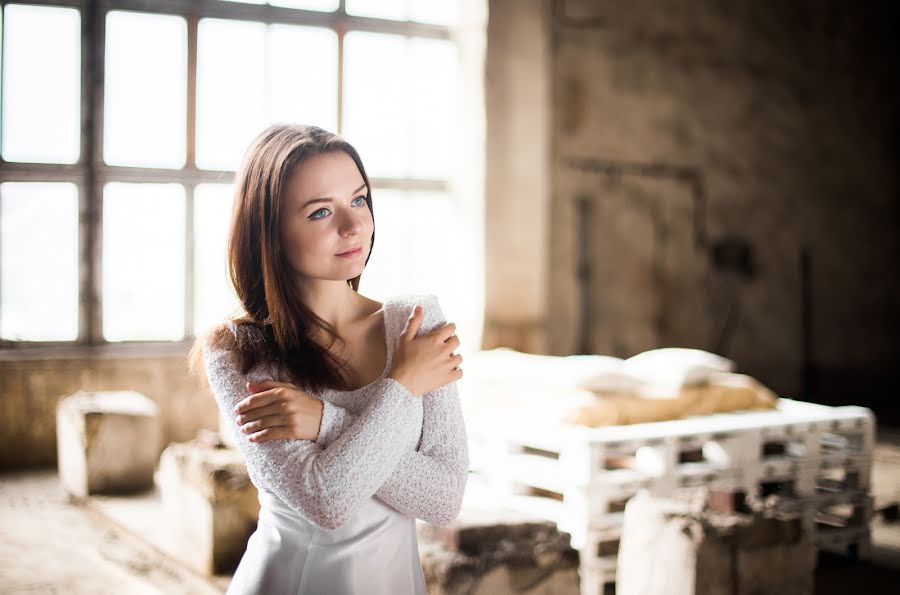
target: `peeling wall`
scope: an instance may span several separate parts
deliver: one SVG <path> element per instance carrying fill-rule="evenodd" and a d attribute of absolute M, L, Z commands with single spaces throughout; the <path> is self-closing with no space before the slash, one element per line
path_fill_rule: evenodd
<path fill-rule="evenodd" d="M 547 349 L 546 327 L 549 235 L 547 198 L 550 192 L 551 96 L 549 84 L 551 53 L 547 4 L 543 2 L 490 1 L 488 23 L 485 86 L 487 121 L 485 195 L 491 198 L 485 203 L 485 313 L 482 348 L 487 349 L 500 345 L 515 346 L 524 351 L 543 352 Z"/>
<path fill-rule="evenodd" d="M 900 104 L 896 7 L 877 3 L 683 0 L 679 2 L 493 0 L 489 30 L 504 39 L 501 45 L 488 40 L 488 63 L 506 74 L 519 72 L 521 57 L 533 55 L 533 47 L 550 47 L 550 59 L 532 61 L 532 82 L 550 88 L 550 157 L 545 162 L 520 151 L 518 169 L 527 180 L 550 179 L 545 196 L 529 198 L 528 211 L 547 220 L 531 222 L 525 231 L 548 227 L 548 239 L 519 254 L 488 250 L 488 270 L 502 270 L 505 260 L 532 260 L 545 276 L 522 276 L 518 291 L 525 296 L 547 291 L 545 307 L 524 314 L 508 313 L 509 346 L 545 345 L 547 354 L 606 353 L 624 357 L 659 346 L 699 347 L 726 355 L 785 397 L 873 406 L 884 421 L 900 419 L 890 408 L 890 379 L 900 347 L 897 307 L 900 285 L 896 271 L 900 198 L 897 175 Z M 489 215 L 511 199 L 488 184 L 488 237 L 512 238 L 522 230 L 505 228 L 506 217 Z M 488 312 L 504 312 L 504 299 L 491 285 L 508 286 L 507 278 L 487 276 Z M 516 150 L 512 135 L 489 137 L 489 158 Z M 530 15 L 544 15 L 544 27 L 533 23 L 527 32 L 507 15 L 513 7 Z M 540 339 L 515 343 L 539 320 Z M 497 98 L 489 77 L 488 105 L 496 108 Z M 542 29 L 548 38 L 534 41 Z"/>
<path fill-rule="evenodd" d="M 0 468 L 23 468 L 37 466 L 52 466 L 56 464 L 56 406 L 60 399 L 77 391 L 134 390 L 150 398 L 159 406 L 163 431 L 160 452 L 171 442 L 183 442 L 193 439 L 200 428 L 215 430 L 218 426 L 218 410 L 214 400 L 203 393 L 198 380 L 188 374 L 186 356 L 150 358 L 117 357 L 0 361 L 0 408 Z"/>

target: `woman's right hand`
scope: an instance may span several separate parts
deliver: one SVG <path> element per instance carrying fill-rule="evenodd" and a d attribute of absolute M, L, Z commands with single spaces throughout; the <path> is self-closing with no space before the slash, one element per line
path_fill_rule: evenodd
<path fill-rule="evenodd" d="M 458 338 L 454 333 L 457 326 L 453 323 L 448 323 L 420 336 L 416 336 L 423 318 L 422 307 L 417 305 L 412 314 L 408 319 L 400 336 L 393 355 L 391 371 L 387 375 L 402 384 L 414 395 L 421 396 L 455 380 L 462 378 L 463 372 L 458 367 L 462 360 L 462 356 L 452 352 L 461 344 Z"/>

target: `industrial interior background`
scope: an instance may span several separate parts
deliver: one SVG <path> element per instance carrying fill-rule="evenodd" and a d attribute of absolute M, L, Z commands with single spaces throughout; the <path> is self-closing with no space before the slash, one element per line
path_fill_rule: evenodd
<path fill-rule="evenodd" d="M 896 437 L 900 422 L 896 383 L 900 350 L 900 233 L 900 6 L 896 2 L 827 0 L 675 0 L 460 0 L 460 22 L 448 37 L 461 46 L 462 143 L 458 178 L 448 184 L 467 196 L 466 216 L 470 222 L 447 247 L 462 246 L 460 292 L 449 311 L 472 351 L 502 347 L 544 355 L 601 354 L 625 358 L 660 346 L 690 347 L 722 355 L 782 397 L 829 405 L 859 405 L 873 410 L 882 435 Z M 7 563 L 25 551 L 23 568 L 38 568 L 46 551 L 61 553 L 31 535 L 52 531 L 56 519 L 89 548 L 96 538 L 51 491 L 59 487 L 43 476 L 36 485 L 17 473 L 55 469 L 57 462 L 56 407 L 62 397 L 80 390 L 135 390 L 159 405 L 163 446 L 218 428 L 216 403 L 202 398 L 184 363 L 190 340 L 114 347 L 93 341 L 31 346 L 3 336 L 0 346 L 0 467 L 9 474 L 0 486 L 8 544 L 0 583 L 19 584 Z M 62 1 L 48 3 L 78 8 L 85 17 L 85 60 L 99 63 L 90 20 L 110 6 L 163 12 L 192 3 Z M 0 161 L 0 181 L 39 180 L 45 168 Z M 879 484 L 887 498 L 900 499 L 900 450 L 893 446 L 890 472 Z M 94 326 L 80 336 L 97 338 L 99 314 L 82 303 Z M 25 523 L 22 510 L 44 514 L 45 526 Z M 166 585 L 154 562 L 144 578 Z M 97 139 L 88 115 L 83 139 Z M 84 106 L 96 109 L 89 97 L 99 91 L 88 84 Z M 77 167 L 102 167 L 87 157 Z M 207 1 L 198 10 L 224 10 Z M 234 4 L 248 15 L 257 9 Z"/>

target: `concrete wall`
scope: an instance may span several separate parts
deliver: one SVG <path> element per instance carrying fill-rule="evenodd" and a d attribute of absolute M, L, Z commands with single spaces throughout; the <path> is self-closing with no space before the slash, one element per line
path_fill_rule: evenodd
<path fill-rule="evenodd" d="M 900 286 L 896 269 L 900 215 L 898 152 L 897 17 L 872 2 L 813 1 L 613 0 L 594 1 L 490 0 L 486 65 L 485 275 L 486 295 L 483 349 L 503 345 L 540 354 L 607 353 L 625 357 L 656 346 L 691 346 L 719 352 L 784 396 L 871 406 L 883 421 L 900 422 L 891 381 L 900 347 L 897 306 Z M 162 407 L 165 443 L 192 439 L 199 427 L 216 428 L 217 409 L 188 375 L 184 354 L 146 357 L 73 357 L 0 361 L 0 468 L 55 463 L 55 405 L 61 397 L 77 390 L 137 389 Z"/>
<path fill-rule="evenodd" d="M 160 408 L 163 436 L 160 453 L 169 442 L 182 442 L 194 438 L 199 428 L 218 429 L 218 409 L 213 399 L 204 395 L 197 380 L 188 374 L 186 355 L 175 355 L 167 357 L 71 357 L 56 359 L 21 359 L 0 361 L 0 386 L 2 390 L 0 408 L 0 468 L 19 468 L 56 465 L 56 406 L 60 399 L 79 390 L 134 390 L 152 399 Z"/>
<path fill-rule="evenodd" d="M 488 44 L 485 69 L 486 148 L 485 203 L 485 312 L 482 346 L 488 348 L 499 345 L 517 346 L 522 351 L 542 353 L 548 349 L 546 327 L 549 251 L 548 200 L 551 190 L 550 168 L 551 128 L 551 57 L 548 6 L 545 2 L 490 1 L 487 32 Z"/>
<path fill-rule="evenodd" d="M 529 182 L 550 179 L 546 195 L 527 197 L 528 223 L 525 229 L 505 227 L 510 217 L 527 217 L 509 207 L 512 198 L 488 183 L 488 312 L 506 312 L 507 326 L 529 329 L 539 320 L 543 339 L 505 343 L 517 348 L 545 344 L 548 354 L 607 353 L 625 357 L 656 346 L 694 346 L 724 354 L 784 396 L 873 406 L 884 421 L 892 417 L 890 375 L 900 349 L 897 311 L 900 198 L 898 191 L 898 51 L 896 11 L 873 2 L 747 1 L 743 2 L 618 0 L 565 2 L 491 0 L 488 51 L 488 108 L 520 101 L 530 112 L 520 116 L 508 111 L 499 117 L 510 126 L 544 122 L 540 112 L 545 83 L 551 89 L 550 160 L 534 156 L 534 146 L 515 153 L 522 137 L 489 125 L 488 178 L 515 175 Z M 516 289 L 520 297 L 546 293 L 545 305 L 521 312 L 519 302 L 502 296 L 511 273 L 494 277 L 489 273 L 530 260 L 533 273 L 519 277 Z M 498 84 L 505 78 L 529 82 L 532 97 L 521 97 Z M 518 252 L 490 250 L 490 245 L 525 243 L 546 230 L 548 235 Z M 493 170 L 489 164 L 512 154 L 517 165 Z M 550 48 L 549 63 L 535 48 Z M 526 28 L 517 13 L 532 19 Z"/>

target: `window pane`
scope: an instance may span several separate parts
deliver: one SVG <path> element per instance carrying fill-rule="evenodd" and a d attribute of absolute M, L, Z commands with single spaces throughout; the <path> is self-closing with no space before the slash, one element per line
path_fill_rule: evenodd
<path fill-rule="evenodd" d="M 73 183 L 2 183 L 0 188 L 0 291 L 0 335 L 3 339 L 33 341 L 71 341 L 77 339 L 79 294 L 78 190 Z"/>
<path fill-rule="evenodd" d="M 459 128 L 458 115 L 457 49 L 454 43 L 443 40 L 413 38 L 408 41 L 411 62 L 409 123 L 412 149 L 409 173 L 412 177 L 425 178 L 447 178 L 453 174 L 458 147 L 456 132 Z"/>
<path fill-rule="evenodd" d="M 287 7 L 321 11 L 335 11 L 338 7 L 338 0 L 270 0 L 270 5 Z"/>
<path fill-rule="evenodd" d="M 447 41 L 351 31 L 345 38 L 345 58 L 344 133 L 360 153 L 369 174 L 374 176 L 393 177 L 446 178 L 452 175 L 457 154 L 458 104 L 457 51 L 455 45 Z"/>
<path fill-rule="evenodd" d="M 196 187 L 194 202 L 194 250 L 195 310 L 194 335 L 198 336 L 212 325 L 222 322 L 239 304 L 231 286 L 227 272 L 226 255 L 226 245 L 231 213 L 233 185 L 227 184 L 201 184 Z"/>
<path fill-rule="evenodd" d="M 404 240 L 407 236 L 408 213 L 406 209 L 406 192 L 397 190 L 373 189 L 372 193 L 375 224 L 375 240 L 370 258 L 362 275 L 359 288 L 365 295 L 382 300 L 391 295 L 404 292 L 401 288 L 409 286 L 411 272 L 406 265 L 406 251 L 408 244 Z"/>
<path fill-rule="evenodd" d="M 338 0 L 274 0 L 267 3 L 271 5 L 310 10 L 325 11 L 335 11 L 338 7 Z M 265 4 L 267 0 L 224 0 L 222 1 L 251 3 L 256 4 Z"/>
<path fill-rule="evenodd" d="M 103 254 L 102 278 L 103 296 L 103 335 L 109 341 L 136 340 L 181 340 L 184 335 L 184 307 L 185 197 L 183 185 L 175 184 L 149 184 L 109 183 L 104 187 L 102 248 Z"/>
<path fill-rule="evenodd" d="M 395 20 L 411 20 L 425 23 L 448 26 L 457 22 L 458 0 L 380 0 L 376 2 L 369 0 L 346 0 L 346 11 L 350 14 L 361 16 Z"/>
<path fill-rule="evenodd" d="M 404 177 L 408 176 L 409 148 L 407 123 L 410 104 L 407 81 L 406 39 L 400 36 L 353 31 L 345 35 L 344 76 L 344 110 L 343 133 L 359 152 L 369 175 L 379 177 Z"/>
<path fill-rule="evenodd" d="M 268 98 L 269 107 L 267 120 L 313 124 L 332 131 L 337 131 L 337 34 L 330 29 L 283 25 L 272 25 L 269 30 L 269 48 L 268 79 L 270 83 Z"/>
<path fill-rule="evenodd" d="M 410 291 L 417 293 L 436 293 L 443 296 L 449 296 L 460 291 L 457 285 L 463 277 L 461 266 L 464 261 L 461 252 L 464 234 L 459 223 L 460 219 L 459 205 L 446 193 L 418 191 L 409 193 L 409 212 L 412 219 L 411 226 L 407 228 L 410 245 L 407 260 L 413 272 Z M 440 222 L 440 233 L 434 233 L 434 222 Z"/>
<path fill-rule="evenodd" d="M 79 160 L 80 134 L 80 63 L 81 36 L 79 12 L 75 9 L 6 4 L 4 10 L 2 129 L 2 156 L 9 161 L 56 163 L 75 163 Z"/>
<path fill-rule="evenodd" d="M 424 23 L 448 26 L 454 25 L 458 20 L 459 0 L 412 0 L 411 7 L 411 20 Z"/>
<path fill-rule="evenodd" d="M 185 164 L 186 141 L 186 56 L 187 52 L 186 23 L 183 17 L 120 11 L 110 11 L 106 23 L 104 158 L 107 163 L 118 165 L 172 168 L 181 168 Z"/>
<path fill-rule="evenodd" d="M 458 252 L 461 244 L 455 239 L 462 237 L 458 207 L 447 194 L 432 192 L 408 192 L 392 190 L 379 190 L 373 193 L 376 238 L 372 255 L 361 279 L 361 290 L 366 294 L 381 299 L 396 293 L 436 293 L 442 297 L 457 293 L 462 261 Z M 433 224 L 440 220 L 441 232 L 435 234 Z"/>
<path fill-rule="evenodd" d="M 396 20 L 407 20 L 406 0 L 381 0 L 377 3 L 370 0 L 346 0 L 345 5 L 347 13 L 353 15 Z"/>
<path fill-rule="evenodd" d="M 236 170 L 244 153 L 252 140 L 264 128 L 264 92 L 265 24 L 258 23 L 212 19 L 201 19 L 198 26 L 197 123 L 197 164 L 199 168 Z"/>

